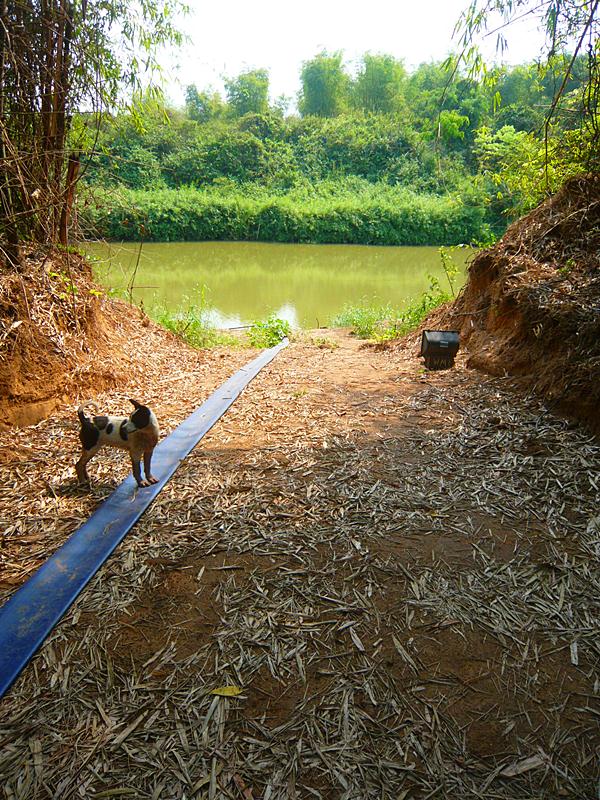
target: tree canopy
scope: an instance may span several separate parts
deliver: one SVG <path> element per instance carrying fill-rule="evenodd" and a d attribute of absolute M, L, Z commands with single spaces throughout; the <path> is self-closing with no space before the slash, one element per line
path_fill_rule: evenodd
<path fill-rule="evenodd" d="M 390 113 L 400 110 L 403 104 L 403 87 L 406 76 L 406 71 L 402 62 L 389 55 L 382 54 L 376 55 L 368 53 L 363 56 L 359 70 L 353 85 L 354 106 L 368 112 L 379 113 Z"/>
<path fill-rule="evenodd" d="M 299 108 L 302 115 L 311 115 L 323 117 L 332 117 L 338 115 L 347 108 L 350 81 L 343 65 L 343 54 L 339 52 L 329 54 L 324 51 L 303 63 L 300 77 L 302 86 L 299 99 Z"/>
<path fill-rule="evenodd" d="M 554 86 L 562 81 L 564 61 L 556 61 L 552 72 L 531 64 L 498 68 L 495 86 L 476 80 L 461 69 L 450 74 L 443 63 L 427 62 L 409 73 L 393 57 L 364 55 L 354 76 L 338 57 L 334 67 L 344 73 L 345 100 L 336 104 L 315 104 L 319 113 L 309 114 L 305 105 L 301 114 L 285 116 L 276 104 L 240 115 L 233 95 L 223 98 L 209 89 L 188 88 L 185 112 L 166 108 L 161 113 L 148 103 L 143 121 L 121 113 L 105 121 L 87 177 L 87 185 L 152 190 L 192 188 L 225 197 L 256 195 L 306 197 L 334 194 L 355 198 L 367 194 L 389 197 L 388 190 L 403 189 L 421 195 L 452 195 L 480 210 L 491 229 L 501 233 L 508 221 L 535 205 L 544 195 L 545 145 L 543 135 L 544 110 L 552 104 Z M 567 113 L 556 115 L 550 136 L 548 177 L 551 188 L 557 188 L 566 177 L 586 169 L 581 135 L 582 111 L 576 100 L 584 88 L 585 78 L 581 55 L 571 71 L 572 108 Z M 367 75 L 375 76 L 367 93 L 360 92 Z M 494 97 L 498 88 L 506 91 L 499 106 Z M 382 110 L 373 110 L 372 98 L 381 100 Z"/>
<path fill-rule="evenodd" d="M 267 111 L 269 96 L 269 79 L 268 72 L 262 68 L 242 73 L 235 78 L 229 78 L 225 80 L 225 86 L 228 103 L 233 113 L 239 117 L 249 113 L 261 114 Z"/>
<path fill-rule="evenodd" d="M 486 205 L 490 219 L 498 229 L 502 220 L 528 209 L 568 176 L 600 165 L 598 0 L 473 0 L 458 24 L 461 51 L 443 63 L 426 63 L 409 73 L 400 60 L 388 54 L 365 54 L 352 75 L 341 52 L 320 52 L 302 64 L 297 114 L 286 115 L 287 97 L 270 104 L 268 71 L 255 68 L 225 80 L 225 98 L 210 87 L 187 86 L 184 112 L 164 107 L 156 91 L 139 92 L 139 76 L 157 67 L 154 53 L 160 45 L 180 40 L 173 23 L 181 0 L 168 0 L 159 7 L 151 0 L 43 0 L 5 0 L 0 5 L 0 252 L 9 266 L 19 266 L 19 243 L 24 240 L 66 244 L 76 185 L 83 172 L 86 185 L 129 186 L 150 191 L 161 187 L 258 186 L 273 192 L 303 191 L 308 182 L 327 188 L 332 181 L 406 187 L 415 192 L 448 193 Z M 512 18 L 532 13 L 545 25 L 547 40 L 545 63 L 487 68 L 476 49 L 476 38 L 498 25 L 501 48 L 505 43 Z M 138 104 L 117 111 L 125 90 L 137 92 Z"/>

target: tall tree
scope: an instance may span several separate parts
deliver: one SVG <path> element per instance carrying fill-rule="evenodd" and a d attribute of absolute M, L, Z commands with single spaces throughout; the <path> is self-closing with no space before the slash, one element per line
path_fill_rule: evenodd
<path fill-rule="evenodd" d="M 199 92 L 195 85 L 187 85 L 185 93 L 185 106 L 187 114 L 189 118 L 199 122 L 206 122 L 220 116 L 223 112 L 223 102 L 219 93 L 213 90 L 207 90 Z"/>
<path fill-rule="evenodd" d="M 343 54 L 339 51 L 330 55 L 323 51 L 312 59 L 303 63 L 301 73 L 301 82 L 302 86 L 299 99 L 299 110 L 303 117 L 311 115 L 325 117 L 337 116 L 347 108 L 349 95 L 350 79 L 343 67 Z"/>
<path fill-rule="evenodd" d="M 159 11 L 152 0 L 135 0 L 130 4 L 115 0 L 0 0 L 0 259 L 12 268 L 19 267 L 19 242 L 29 239 L 50 244 L 67 244 L 70 215 L 79 172 L 81 141 L 69 144 L 73 115 L 78 109 L 92 112 L 88 116 L 97 122 L 103 110 L 115 104 L 125 85 L 136 87 L 142 67 L 152 70 L 154 49 L 162 44 L 180 40 L 172 21 L 180 0 L 166 0 Z"/>
<path fill-rule="evenodd" d="M 235 115 L 239 117 L 249 113 L 254 113 L 258 114 L 265 113 L 268 109 L 269 77 L 268 72 L 262 68 L 242 73 L 235 78 L 225 80 L 226 95 L 230 107 Z"/>
<path fill-rule="evenodd" d="M 362 62 L 352 88 L 353 102 L 356 107 L 371 113 L 391 113 L 399 110 L 402 104 L 402 96 L 403 84 L 406 77 L 406 71 L 402 62 L 389 55 L 374 55 L 366 53 L 363 57 Z"/>

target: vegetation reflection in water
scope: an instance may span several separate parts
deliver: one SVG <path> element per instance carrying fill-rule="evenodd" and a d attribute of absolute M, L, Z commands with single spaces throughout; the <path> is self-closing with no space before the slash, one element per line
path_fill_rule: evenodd
<path fill-rule="evenodd" d="M 432 274 L 444 288 L 448 288 L 437 247 L 385 247 L 342 245 L 303 245 L 242 242 L 202 242 L 198 243 L 144 243 L 138 260 L 140 245 L 88 243 L 85 250 L 96 260 L 95 276 L 105 287 L 124 293 L 133 280 L 132 301 L 141 302 L 150 314 L 165 308 L 172 312 L 193 305 L 209 305 L 211 323 L 222 328 L 240 326 L 273 314 L 301 327 L 325 326 L 344 305 L 379 302 L 401 307 L 427 290 Z M 457 285 L 463 282 L 465 263 L 471 251 L 468 247 L 452 250 L 452 257 L 459 269 Z"/>

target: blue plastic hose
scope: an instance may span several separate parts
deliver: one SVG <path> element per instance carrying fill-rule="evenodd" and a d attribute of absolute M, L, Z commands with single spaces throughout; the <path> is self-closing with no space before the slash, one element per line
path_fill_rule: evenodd
<path fill-rule="evenodd" d="M 288 343 L 287 339 L 266 351 L 232 376 L 177 428 L 154 449 L 152 471 L 158 482 L 140 490 L 131 474 L 117 488 L 90 517 L 26 582 L 0 609 L 0 698 L 3 696 L 83 589 L 155 498 L 183 460 L 228 409 L 247 385 Z"/>

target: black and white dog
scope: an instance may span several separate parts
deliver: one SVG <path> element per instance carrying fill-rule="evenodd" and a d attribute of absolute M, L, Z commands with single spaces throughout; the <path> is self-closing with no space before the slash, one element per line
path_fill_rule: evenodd
<path fill-rule="evenodd" d="M 104 445 L 128 450 L 131 458 L 133 475 L 140 488 L 158 482 L 151 474 L 151 460 L 153 451 L 159 439 L 159 429 L 156 417 L 149 408 L 130 398 L 135 410 L 129 417 L 113 416 L 101 416 L 87 417 L 83 410 L 89 405 L 97 411 L 97 407 L 92 403 L 86 403 L 78 407 L 78 415 L 81 425 L 79 436 L 83 450 L 81 457 L 76 464 L 76 470 L 79 483 L 90 482 L 85 465 Z M 145 480 L 141 476 L 140 462 L 143 455 Z"/>

